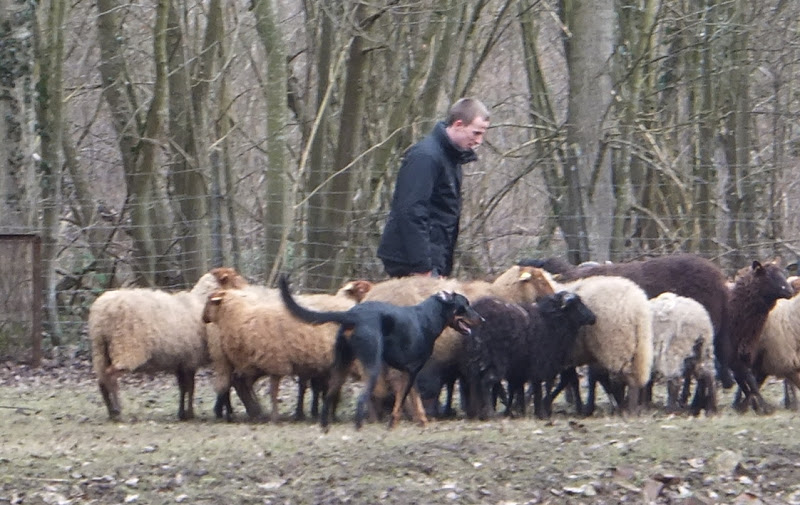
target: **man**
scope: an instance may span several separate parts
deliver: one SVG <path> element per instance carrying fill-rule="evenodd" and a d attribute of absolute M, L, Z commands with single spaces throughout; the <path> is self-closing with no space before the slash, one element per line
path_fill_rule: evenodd
<path fill-rule="evenodd" d="M 449 276 L 453 266 L 453 256 L 459 230 L 459 222 L 462 203 L 461 188 L 463 164 L 477 160 L 474 148 L 481 144 L 489 124 L 490 115 L 486 106 L 477 99 L 463 98 L 451 106 L 445 121 L 437 123 L 431 133 L 407 150 L 398 174 L 390 212 L 377 253 L 389 277 L 399 277 L 411 275 Z"/>

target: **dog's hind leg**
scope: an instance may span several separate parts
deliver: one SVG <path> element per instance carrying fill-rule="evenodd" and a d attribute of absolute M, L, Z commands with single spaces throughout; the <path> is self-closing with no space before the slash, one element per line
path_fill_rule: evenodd
<path fill-rule="evenodd" d="M 364 389 L 358 398 L 355 419 L 355 423 L 357 430 L 362 427 L 364 418 L 366 417 L 368 405 L 371 401 L 374 390 L 381 372 L 381 367 L 379 362 L 370 365 L 364 364 L 365 371 L 368 375 L 367 379 L 367 383 Z"/>
<path fill-rule="evenodd" d="M 320 416 L 321 425 L 325 433 L 329 428 L 329 418 L 336 405 L 338 401 L 341 388 L 347 377 L 354 358 L 352 350 L 346 339 L 343 335 L 343 330 L 340 328 L 336 341 L 334 351 L 334 364 L 332 368 L 330 378 L 324 399 Z"/>

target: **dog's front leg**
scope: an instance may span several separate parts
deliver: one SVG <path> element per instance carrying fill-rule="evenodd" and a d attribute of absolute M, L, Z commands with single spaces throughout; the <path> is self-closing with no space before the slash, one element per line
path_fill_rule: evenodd
<path fill-rule="evenodd" d="M 409 400 L 413 405 L 414 413 L 414 417 L 418 424 L 422 427 L 427 427 L 428 421 L 422 401 L 419 393 L 416 387 L 412 387 L 409 394 Z"/>

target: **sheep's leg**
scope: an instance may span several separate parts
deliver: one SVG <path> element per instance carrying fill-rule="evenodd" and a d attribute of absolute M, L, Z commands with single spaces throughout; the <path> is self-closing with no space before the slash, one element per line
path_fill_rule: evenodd
<path fill-rule="evenodd" d="M 527 406 L 525 390 L 525 382 L 519 382 L 515 381 L 508 383 L 508 402 L 506 411 L 506 415 L 510 417 L 515 417 L 517 412 L 519 412 L 523 418 L 527 412 L 526 408 Z"/>
<path fill-rule="evenodd" d="M 213 410 L 217 419 L 221 419 L 224 415 L 227 422 L 233 421 L 233 410 L 230 395 L 230 387 L 224 391 L 217 393 L 217 396 Z"/>
<path fill-rule="evenodd" d="M 119 390 L 118 377 L 123 373 L 113 365 L 109 365 L 104 372 L 103 377 L 98 381 L 100 390 L 108 411 L 111 420 L 118 420 L 121 413 L 121 407 L 119 397 Z"/>
<path fill-rule="evenodd" d="M 454 393 L 455 384 L 455 380 L 451 380 L 446 385 L 446 397 L 445 406 L 443 411 L 442 416 L 446 418 L 450 418 L 455 417 L 455 411 L 453 408 L 452 404 Z"/>
<path fill-rule="evenodd" d="M 272 406 L 271 419 L 272 423 L 277 423 L 279 420 L 279 388 L 280 384 L 281 376 L 271 375 L 270 378 L 270 394 Z"/>
<path fill-rule="evenodd" d="M 795 371 L 787 376 L 784 380 L 785 395 L 784 402 L 787 409 L 795 411 L 798 411 L 797 390 L 800 386 L 800 371 Z"/>
<path fill-rule="evenodd" d="M 680 408 L 685 408 L 688 403 L 688 399 L 691 394 L 691 384 L 693 376 L 697 374 L 694 373 L 694 367 L 697 366 L 693 364 L 691 367 L 692 368 L 685 366 L 683 376 L 683 383 L 681 391 L 677 401 Z"/>
<path fill-rule="evenodd" d="M 690 413 L 695 416 L 699 414 L 701 410 L 705 409 L 707 415 L 715 414 L 717 409 L 716 386 L 714 375 L 709 371 L 700 371 L 695 374 L 697 384 L 694 397 L 689 409 Z"/>
<path fill-rule="evenodd" d="M 566 389 L 568 398 L 566 402 L 575 404 L 577 413 L 583 415 L 583 405 L 579 389 L 579 380 L 576 367 L 571 367 L 561 371 L 559 375 L 559 381 L 555 388 L 548 392 L 543 401 L 547 404 L 547 409 L 552 413 L 552 404 L 560 393 Z M 571 402 L 569 396 L 573 397 Z"/>
<path fill-rule="evenodd" d="M 194 418 L 193 406 L 194 386 L 194 378 L 195 370 L 177 369 L 176 375 L 180 393 L 178 416 L 179 420 L 188 420 Z"/>
<path fill-rule="evenodd" d="M 109 384 L 109 381 L 99 380 L 98 382 L 102 397 L 109 413 L 110 420 L 118 420 L 121 413 L 118 397 L 118 385 L 115 380 L 113 384 Z"/>
<path fill-rule="evenodd" d="M 670 413 L 674 413 L 682 410 L 679 398 L 683 393 L 679 391 L 678 378 L 671 378 L 667 380 L 667 395 L 666 410 Z M 684 384 L 685 386 L 685 379 Z"/>
<path fill-rule="evenodd" d="M 543 399 L 542 390 L 542 383 L 537 380 L 531 380 L 531 386 L 533 394 L 534 414 L 538 419 L 545 419 L 550 417 L 550 413 Z M 547 393 L 545 397 L 549 397 L 549 393 Z"/>
<path fill-rule="evenodd" d="M 478 418 L 482 420 L 488 419 L 489 406 L 492 405 L 492 395 L 494 384 L 493 382 L 484 380 L 472 373 L 463 384 L 463 388 L 469 388 L 469 395 L 465 407 L 465 411 L 467 418 L 471 419 Z"/>
<path fill-rule="evenodd" d="M 770 414 L 774 412 L 774 407 L 767 402 L 760 393 L 759 385 L 751 369 L 747 369 L 745 376 L 750 388 L 752 397 L 753 397 L 754 407 L 757 413 L 764 414 Z"/>
<path fill-rule="evenodd" d="M 302 421 L 305 419 L 304 408 L 304 401 L 305 393 L 307 388 L 308 382 L 305 378 L 297 376 L 298 389 L 298 393 L 294 418 L 295 421 Z"/>
<path fill-rule="evenodd" d="M 624 409 L 621 409 L 620 412 L 629 414 L 634 415 L 638 414 L 639 410 L 640 400 L 643 388 L 635 384 L 632 383 L 628 385 L 628 395 L 626 400 Z"/>
<path fill-rule="evenodd" d="M 319 414 L 319 404 L 320 396 L 325 394 L 327 387 L 327 377 L 322 376 L 313 378 L 310 381 L 312 392 L 312 399 L 310 413 L 312 418 L 318 418 Z M 334 405 L 333 413 L 335 418 L 335 407 Z"/>
<path fill-rule="evenodd" d="M 254 385 L 256 381 L 261 376 L 247 376 L 235 375 L 233 381 L 233 387 L 243 404 L 250 419 L 259 420 L 264 420 L 265 416 L 264 411 L 256 394 Z"/>

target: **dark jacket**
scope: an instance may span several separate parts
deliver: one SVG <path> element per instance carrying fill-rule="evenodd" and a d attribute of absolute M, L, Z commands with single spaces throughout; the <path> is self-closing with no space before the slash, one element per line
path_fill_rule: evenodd
<path fill-rule="evenodd" d="M 406 274 L 435 270 L 441 276 L 449 276 L 453 266 L 453 256 L 458 234 L 462 200 L 461 194 L 462 164 L 478 159 L 473 150 L 462 151 L 452 143 L 447 135 L 444 122 L 436 123 L 431 133 L 407 150 L 399 170 L 390 211 L 377 253 L 384 262 L 403 266 Z"/>

